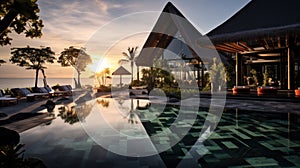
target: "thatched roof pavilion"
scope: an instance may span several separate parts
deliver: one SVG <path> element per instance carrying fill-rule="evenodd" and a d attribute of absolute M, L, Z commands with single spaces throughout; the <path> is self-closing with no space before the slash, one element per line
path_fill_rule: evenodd
<path fill-rule="evenodd" d="M 204 64 L 212 63 L 213 57 L 217 57 L 220 58 L 218 53 L 214 49 L 210 49 L 206 47 L 201 47 L 195 42 L 199 39 L 202 38 L 211 45 L 210 40 L 202 35 L 183 15 L 171 2 L 168 2 L 164 8 L 151 32 L 148 37 L 143 47 L 139 56 L 136 61 L 137 66 L 153 67 L 154 61 L 161 58 L 170 61 L 178 62 L 185 61 L 187 65 L 192 65 L 193 72 L 197 72 L 198 85 L 203 87 L 203 83 L 199 83 L 205 81 L 203 80 L 204 74 Z M 169 58 L 163 54 L 167 51 L 173 53 L 173 55 L 176 55 L 176 58 Z"/>

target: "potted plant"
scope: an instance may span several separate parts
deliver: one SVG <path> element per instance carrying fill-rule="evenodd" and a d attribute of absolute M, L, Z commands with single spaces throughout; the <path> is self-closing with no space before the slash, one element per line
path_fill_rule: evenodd
<path fill-rule="evenodd" d="M 295 88 L 295 96 L 300 96 L 300 88 L 299 86 L 296 90 Z"/>

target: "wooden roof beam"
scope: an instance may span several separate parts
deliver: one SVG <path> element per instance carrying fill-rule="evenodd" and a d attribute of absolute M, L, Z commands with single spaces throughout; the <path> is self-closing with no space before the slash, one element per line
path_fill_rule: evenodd
<path fill-rule="evenodd" d="M 247 50 L 248 49 L 242 46 L 238 45 L 238 43 L 225 43 L 226 45 L 230 45 L 229 46 L 237 49 L 243 51 Z"/>
<path fill-rule="evenodd" d="M 279 35 L 277 38 L 277 44 L 278 48 L 281 48 L 281 39 Z"/>
<path fill-rule="evenodd" d="M 220 51 L 232 53 L 236 53 L 236 52 L 232 50 L 219 47 L 216 47 L 217 50 Z"/>
<path fill-rule="evenodd" d="M 224 48 L 237 52 L 238 51 L 239 53 L 239 50 L 235 48 L 230 47 L 226 45 L 220 45 L 220 47 Z"/>
<path fill-rule="evenodd" d="M 283 47 L 281 48 L 275 48 L 268 50 L 260 50 L 254 51 L 256 50 L 252 51 L 241 52 L 241 54 L 245 55 L 250 54 L 259 54 L 270 53 L 279 52 L 283 50 L 284 49 L 286 48 Z"/>
<path fill-rule="evenodd" d="M 243 51 L 244 49 L 241 47 L 239 47 L 235 46 L 235 43 L 223 43 L 222 45 L 235 50 L 239 51 Z"/>
<path fill-rule="evenodd" d="M 276 43 L 273 38 L 273 37 L 269 38 L 271 39 L 272 48 L 276 48 L 274 47 L 278 45 Z"/>
<path fill-rule="evenodd" d="M 246 42 L 238 42 L 238 46 L 239 45 L 245 48 L 249 51 L 253 51 L 254 49 L 249 46 L 248 46 Z"/>
<path fill-rule="evenodd" d="M 231 48 L 227 46 L 222 45 L 218 45 L 214 47 L 218 50 L 220 50 L 233 53 L 237 52 L 241 52 L 239 50 L 232 48 Z"/>
<path fill-rule="evenodd" d="M 297 44 L 298 42 L 298 37 L 299 39 L 298 34 L 295 34 L 295 39 L 294 44 Z"/>
<path fill-rule="evenodd" d="M 268 51 L 270 48 L 270 47 L 266 39 L 266 38 L 263 39 L 264 45 L 264 46 Z"/>

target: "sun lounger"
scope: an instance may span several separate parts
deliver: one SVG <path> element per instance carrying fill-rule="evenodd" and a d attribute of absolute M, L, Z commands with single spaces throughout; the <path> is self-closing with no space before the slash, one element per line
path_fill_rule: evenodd
<path fill-rule="evenodd" d="M 24 97 L 25 97 L 27 101 L 31 101 L 38 100 L 44 98 L 49 98 L 50 94 L 48 93 L 35 93 L 29 92 L 31 91 L 26 88 L 12 88 L 11 90 L 18 99 L 24 99 Z"/>
<path fill-rule="evenodd" d="M 52 87 L 52 89 L 49 87 L 45 87 L 45 88 L 48 92 L 49 93 L 53 96 L 55 97 L 60 96 L 72 96 L 73 91 L 71 86 L 69 85 L 64 85 L 60 86 L 56 86 Z"/>
<path fill-rule="evenodd" d="M 56 97 L 63 96 L 67 94 L 68 93 L 64 91 L 60 91 L 56 90 L 55 91 L 53 90 L 49 87 L 44 87 L 39 89 L 41 90 L 41 91 L 45 93 L 46 92 L 50 94 L 52 98 L 53 97 Z"/>
<path fill-rule="evenodd" d="M 58 89 L 60 92 L 65 92 L 65 96 L 72 96 L 72 91 L 73 93 L 72 88 L 70 85 L 61 85 L 63 86 L 59 86 Z"/>
<path fill-rule="evenodd" d="M 148 93 L 147 89 L 144 87 L 132 87 L 132 89 L 130 89 L 130 95 L 143 95 Z"/>
<path fill-rule="evenodd" d="M 47 89 L 43 87 L 38 87 L 36 88 L 34 87 L 30 89 L 34 92 L 32 93 L 49 93 Z"/>
<path fill-rule="evenodd" d="M 64 94 L 64 92 L 57 91 L 53 91 L 50 87 L 39 87 L 35 88 L 31 88 L 31 90 L 35 93 L 46 93 L 50 95 L 51 97 L 55 97 L 60 96 Z"/>
<path fill-rule="evenodd" d="M 1 91 L 0 94 L 0 106 L 4 106 L 16 104 L 18 103 L 18 99 L 16 98 L 8 97 L 4 96 L 4 95 Z"/>

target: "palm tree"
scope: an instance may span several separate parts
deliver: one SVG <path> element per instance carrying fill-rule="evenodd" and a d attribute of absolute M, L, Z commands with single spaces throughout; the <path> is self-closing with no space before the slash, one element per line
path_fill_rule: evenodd
<path fill-rule="evenodd" d="M 112 78 L 108 75 L 110 74 L 110 69 L 108 68 L 103 69 L 102 71 L 95 73 L 95 76 L 97 80 L 98 81 L 100 86 L 102 85 L 106 85 L 106 79 L 108 78 Z"/>
<path fill-rule="evenodd" d="M 136 45 L 135 49 L 134 47 L 130 48 L 129 46 L 127 50 L 128 52 L 129 53 L 123 52 L 122 53 L 125 58 L 126 59 L 123 59 L 119 60 L 119 63 L 126 62 L 130 62 L 131 64 L 131 83 L 133 80 L 133 68 L 136 57 L 136 52 L 138 48 Z M 137 65 L 137 79 L 139 82 L 139 68 Z"/>
<path fill-rule="evenodd" d="M 213 59 L 213 63 L 210 69 L 210 73 L 211 89 L 212 92 L 219 91 L 221 91 L 222 87 L 226 84 L 227 76 L 226 70 L 222 62 L 215 57 Z"/>
<path fill-rule="evenodd" d="M 110 73 L 110 69 L 108 68 L 106 68 L 102 71 L 104 71 L 104 83 L 106 86 L 106 79 L 111 77 L 109 75 Z"/>

